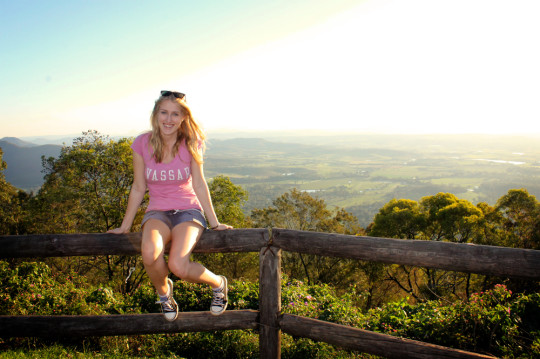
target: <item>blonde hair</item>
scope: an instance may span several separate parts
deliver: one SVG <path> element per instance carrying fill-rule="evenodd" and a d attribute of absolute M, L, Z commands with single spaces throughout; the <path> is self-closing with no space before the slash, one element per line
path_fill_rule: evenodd
<path fill-rule="evenodd" d="M 173 147 L 173 154 L 177 153 L 182 141 L 185 141 L 188 150 L 197 163 L 203 163 L 203 155 L 205 148 L 205 142 L 206 136 L 199 123 L 193 117 L 190 109 L 183 99 L 179 99 L 171 95 L 167 96 L 162 96 L 156 101 L 150 118 L 152 127 L 151 135 L 149 143 L 152 147 L 154 160 L 158 163 L 162 162 L 163 158 L 163 153 L 164 147 L 159 125 L 158 120 L 159 107 L 163 101 L 168 100 L 177 104 L 180 108 L 183 119 L 178 132 L 176 141 Z"/>

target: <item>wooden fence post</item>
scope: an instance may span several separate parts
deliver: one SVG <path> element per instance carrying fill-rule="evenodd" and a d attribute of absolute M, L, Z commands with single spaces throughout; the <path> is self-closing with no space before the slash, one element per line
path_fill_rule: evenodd
<path fill-rule="evenodd" d="M 281 332 L 279 326 L 279 317 L 281 310 L 281 249 L 271 246 L 263 248 L 260 252 L 260 275 L 259 298 L 260 324 L 259 338 L 260 354 L 260 358 L 265 359 L 276 359 L 281 358 Z"/>

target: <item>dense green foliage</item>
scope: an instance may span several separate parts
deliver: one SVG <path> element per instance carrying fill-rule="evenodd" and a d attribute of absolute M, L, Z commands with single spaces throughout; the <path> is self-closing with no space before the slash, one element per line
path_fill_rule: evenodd
<path fill-rule="evenodd" d="M 503 285 L 497 285 L 491 290 L 472 294 L 468 300 L 449 303 L 442 299 L 413 304 L 407 298 L 364 312 L 358 306 L 362 295 L 354 285 L 339 296 L 334 288 L 326 284 L 309 285 L 283 276 L 282 281 L 282 307 L 283 312 L 327 321 L 446 346 L 512 358 L 540 355 L 540 295 L 536 293 L 529 295 L 520 293 L 514 294 Z M 142 283 L 131 295 L 122 295 L 105 286 L 89 285 L 83 277 L 57 275 L 45 263 L 27 262 L 12 264 L 2 261 L 0 265 L 0 280 L 4 283 L 0 290 L 0 315 L 63 314 L 82 315 L 156 312 L 154 291 L 149 282 Z M 229 331 L 229 332 L 142 336 L 58 341 L 55 351 L 63 346 L 109 355 L 171 355 L 193 358 L 206 358 L 222 356 L 230 358 L 248 358 L 258 355 L 258 336 L 254 331 Z M 361 357 L 359 353 L 352 353 L 321 344 L 310 344 L 306 341 L 285 336 L 283 357 L 295 358 L 310 353 L 307 357 Z M 176 280 L 174 291 L 181 311 L 206 311 L 211 300 L 210 290 L 204 286 Z M 230 309 L 258 309 L 258 282 L 235 281 L 230 284 Z M 47 340 L 27 339 L 5 339 L 0 345 L 6 349 L 16 350 L 29 345 L 38 348 L 48 345 Z"/>
<path fill-rule="evenodd" d="M 355 235 L 363 233 L 363 229 L 358 225 L 356 218 L 342 209 L 329 210 L 323 200 L 315 198 L 306 193 L 294 189 L 274 200 L 272 206 L 262 209 L 255 209 L 251 215 L 254 227 L 281 228 L 316 231 Z M 282 270 L 294 279 L 306 279 L 308 283 L 332 283 L 342 287 L 346 287 L 359 279 L 353 274 L 363 269 L 363 264 L 357 261 L 286 252 L 282 257 Z"/>
<path fill-rule="evenodd" d="M 540 288 L 538 282 L 499 278 L 414 267 L 383 264 L 284 252 L 282 266 L 282 311 L 290 313 L 422 341 L 510 358 L 540 356 Z M 492 206 L 482 201 L 476 205 L 453 194 L 442 192 L 416 200 L 392 199 L 381 207 L 368 228 L 361 228 L 357 218 L 343 208 L 330 208 L 325 201 L 304 191 L 293 189 L 277 197 L 266 207 L 252 210 L 249 216 L 242 210 L 249 193 L 225 176 L 214 176 L 208 183 L 219 220 L 239 228 L 279 227 L 292 229 L 409 239 L 483 244 L 540 250 L 540 203 L 524 189 L 511 190 Z M 2 172 L 6 165 L 0 158 L 0 234 L 103 232 L 118 225 L 122 219 L 132 178 L 130 139 L 114 141 L 91 130 L 63 149 L 59 157 L 43 159 L 45 183 L 36 194 L 26 194 L 6 182 Z M 89 258 L 49 258 L 41 262 L 1 261 L 0 266 L 0 315 L 119 314 L 157 312 L 156 295 L 145 274 L 139 256 L 98 256 Z M 212 333 L 190 333 L 107 338 L 67 339 L 55 342 L 35 339 L 0 339 L 0 357 L 64 356 L 75 355 L 83 357 L 172 357 L 207 358 L 211 357 L 250 358 L 258 354 L 258 335 L 252 331 L 227 331 Z M 258 309 L 258 253 L 218 253 L 194 255 L 212 270 L 230 278 L 230 309 Z M 283 335 L 281 355 L 285 358 L 335 357 L 340 358 L 370 358 L 368 354 L 353 353 L 328 345 Z M 174 291 L 181 311 L 207 311 L 212 295 L 207 287 L 176 280 Z M 145 203 L 132 228 L 138 231 Z"/>
<path fill-rule="evenodd" d="M 0 147 L 0 233 L 13 235 L 20 234 L 25 232 L 25 219 L 23 218 L 23 214 L 29 195 L 22 191 L 18 190 L 8 182 L 5 179 L 4 171 L 7 167 L 7 165 L 3 159 L 3 152 Z"/>
<path fill-rule="evenodd" d="M 439 193 L 433 196 L 424 197 L 420 202 L 403 199 L 390 201 L 379 210 L 368 230 L 371 236 L 468 243 L 535 249 L 540 249 L 539 235 L 540 231 L 540 203 L 524 189 L 510 191 L 498 200 L 497 205 L 493 207 L 481 202 L 476 206 L 449 193 Z M 396 283 L 399 287 L 417 300 L 434 299 L 442 297 L 466 299 L 472 291 L 487 289 L 494 285 L 489 278 L 470 274 L 454 273 L 426 268 L 412 268 L 408 266 L 386 265 L 387 277 Z M 522 281 L 508 280 L 507 284 L 514 290 L 533 292 L 539 291 L 538 283 L 524 287 Z"/>
<path fill-rule="evenodd" d="M 75 233 L 102 232 L 120 225 L 123 217 L 133 179 L 133 171 L 130 145 L 132 141 L 125 139 L 114 141 L 94 131 L 87 131 L 80 137 L 75 139 L 72 146 L 64 146 L 58 158 L 42 158 L 45 176 L 45 182 L 36 196 L 34 203 L 36 223 L 31 230 L 36 233 Z M 53 216 L 55 220 L 48 220 L 45 216 Z"/>

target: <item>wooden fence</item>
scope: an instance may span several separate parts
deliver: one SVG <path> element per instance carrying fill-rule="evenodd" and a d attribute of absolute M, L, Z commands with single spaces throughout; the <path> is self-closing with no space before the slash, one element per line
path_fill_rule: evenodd
<path fill-rule="evenodd" d="M 497 276 L 536 279 L 540 279 L 540 251 L 455 243 L 353 236 L 280 229 L 237 229 L 237 230 L 205 232 L 194 251 L 208 253 L 259 252 L 260 266 L 259 310 L 231 310 L 216 318 L 208 312 L 183 312 L 175 322 L 168 322 L 159 314 L 84 316 L 0 316 L 0 337 L 38 337 L 105 336 L 245 329 L 259 330 L 260 358 L 281 358 L 281 333 L 322 341 L 341 347 L 390 358 L 494 358 L 489 356 L 363 330 L 333 323 L 281 313 L 281 252 L 286 251 L 370 261 L 427 267 Z M 140 232 L 123 235 L 101 234 L 83 234 L 0 236 L 0 258 L 29 258 L 63 256 L 136 255 L 140 253 L 141 237 Z"/>

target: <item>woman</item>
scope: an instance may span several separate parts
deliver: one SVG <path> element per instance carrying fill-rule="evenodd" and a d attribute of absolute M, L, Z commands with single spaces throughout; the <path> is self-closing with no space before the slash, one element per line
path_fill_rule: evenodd
<path fill-rule="evenodd" d="M 170 91 L 161 91 L 161 95 L 155 103 L 151 116 L 152 131 L 138 136 L 132 144 L 133 154 L 134 179 L 123 221 L 120 227 L 109 231 L 117 234 L 129 232 L 138 209 L 148 188 L 150 200 L 142 224 L 142 240 L 141 249 L 144 266 L 158 294 L 163 314 L 167 320 L 174 321 L 178 315 L 178 307 L 173 297 L 173 281 L 168 278 L 169 270 L 178 277 L 189 282 L 209 284 L 213 290 L 213 299 L 210 310 L 213 315 L 221 315 L 227 307 L 227 278 L 216 275 L 198 263 L 190 261 L 190 254 L 206 227 L 205 213 L 211 229 L 216 230 L 232 229 L 229 225 L 219 223 L 215 213 L 203 171 L 204 133 L 193 117 L 182 93 Z M 164 257 L 165 245 L 171 244 L 167 264 Z"/>

